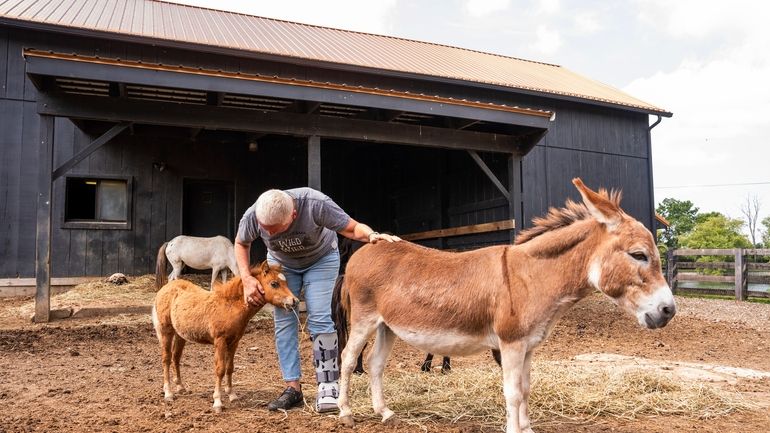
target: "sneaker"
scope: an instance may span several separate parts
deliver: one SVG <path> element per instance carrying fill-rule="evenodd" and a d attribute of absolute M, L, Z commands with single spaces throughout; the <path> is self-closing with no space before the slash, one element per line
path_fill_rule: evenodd
<path fill-rule="evenodd" d="M 304 401 L 302 392 L 295 389 L 289 385 L 278 398 L 270 402 L 267 407 L 269 411 L 286 410 L 301 405 Z"/>

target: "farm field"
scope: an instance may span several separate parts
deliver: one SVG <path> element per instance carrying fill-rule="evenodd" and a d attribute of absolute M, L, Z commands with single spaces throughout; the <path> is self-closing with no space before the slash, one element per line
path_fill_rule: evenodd
<path fill-rule="evenodd" d="M 602 296 L 594 295 L 580 302 L 560 321 L 548 341 L 535 353 L 533 372 L 533 398 L 534 430 L 543 433 L 590 432 L 731 432 L 764 433 L 770 430 L 770 372 L 770 344 L 770 305 L 678 298 L 679 312 L 667 328 L 654 331 L 644 330 Z M 42 326 L 28 322 L 30 299 L 13 298 L 0 300 L 0 399 L 4 408 L 0 415 L 0 432 L 267 432 L 352 431 L 338 425 L 335 416 L 319 416 L 311 410 L 315 387 L 305 385 L 307 407 L 283 413 L 268 412 L 265 405 L 282 390 L 272 338 L 272 321 L 265 315 L 255 317 L 242 341 L 236 359 L 235 388 L 241 399 L 228 404 L 220 416 L 211 411 L 213 384 L 212 347 L 188 344 L 182 370 L 189 391 L 170 404 L 163 401 L 159 349 L 148 315 L 128 315 L 56 321 Z M 461 392 L 453 381 L 478 375 L 495 378 L 498 373 L 489 353 L 453 360 L 453 371 L 447 375 L 418 373 L 424 354 L 397 343 L 386 370 L 386 383 L 406 378 L 410 391 L 386 395 L 401 421 L 397 426 L 382 426 L 372 413 L 364 390 L 353 396 L 358 432 L 400 432 L 445 431 L 456 432 L 501 431 L 501 426 L 488 419 L 471 419 L 472 409 L 461 416 L 440 411 L 450 401 L 459 399 L 459 406 L 473 407 L 479 399 L 491 398 L 500 405 L 486 404 L 484 409 L 502 417 L 502 389 L 499 382 L 476 395 Z M 697 394 L 727 396 L 691 409 L 680 408 L 668 414 L 629 410 L 619 414 L 601 410 L 555 412 L 538 390 L 554 385 L 544 376 L 560 369 L 579 370 L 586 390 L 604 386 L 607 372 L 642 366 L 651 366 L 648 374 L 664 376 L 686 369 L 686 376 L 672 376 L 663 388 L 686 382 Z M 306 378 L 313 377 L 308 338 L 303 339 L 303 373 Z M 712 366 L 740 367 L 755 372 L 715 370 Z M 606 402 L 634 397 L 607 393 Z M 418 398 L 405 404 L 399 401 L 417 392 Z M 358 387 L 365 389 L 364 379 L 357 379 Z"/>

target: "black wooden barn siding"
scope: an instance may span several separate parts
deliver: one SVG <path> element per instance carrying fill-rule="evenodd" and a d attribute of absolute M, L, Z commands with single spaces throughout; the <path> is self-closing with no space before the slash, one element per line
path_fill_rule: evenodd
<path fill-rule="evenodd" d="M 23 48 L 30 48 L 251 73 L 275 74 L 324 81 L 333 81 L 488 101 L 556 111 L 557 115 L 546 136 L 523 160 L 524 220 L 515 223 L 526 227 L 533 216 L 542 215 L 549 206 L 560 206 L 567 197 L 580 198 L 569 180 L 580 175 L 590 187 L 615 187 L 624 189 L 624 209 L 650 227 L 651 214 L 647 114 L 486 89 L 462 87 L 452 84 L 319 69 L 301 65 L 285 64 L 98 39 L 0 28 L 0 207 L 0 278 L 34 276 L 38 122 L 35 88 L 24 73 Z M 248 153 L 244 144 L 194 143 L 173 132 L 168 137 L 124 134 L 76 166 L 69 174 L 133 176 L 133 226 L 131 230 L 61 229 L 64 177 L 54 184 L 52 276 L 104 275 L 119 271 L 134 274 L 152 272 L 155 253 L 160 244 L 181 232 L 181 187 L 184 178 L 206 178 L 232 181 L 236 187 L 236 219 L 264 188 L 304 186 L 307 172 L 304 138 L 268 136 L 260 140 L 259 153 Z M 404 233 L 508 219 L 508 203 L 465 152 L 378 144 L 322 140 L 322 188 L 355 217 L 381 230 Z M 55 166 L 59 165 L 92 140 L 66 119 L 59 118 L 55 123 Z M 507 241 L 507 233 L 491 233 L 424 242 L 429 245 L 460 249 Z M 507 155 L 481 154 L 504 184 L 508 183 Z M 159 173 L 151 164 L 163 160 L 169 169 Z"/>

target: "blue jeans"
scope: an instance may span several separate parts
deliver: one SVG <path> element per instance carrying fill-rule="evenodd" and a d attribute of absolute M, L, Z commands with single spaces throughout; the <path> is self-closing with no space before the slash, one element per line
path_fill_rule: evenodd
<path fill-rule="evenodd" d="M 300 294 L 304 292 L 304 298 L 307 310 L 307 328 L 312 338 L 319 334 L 336 332 L 331 313 L 331 302 L 335 282 L 339 272 L 340 259 L 338 249 L 333 249 L 311 266 L 301 269 L 294 269 L 284 266 L 283 272 L 287 279 L 288 286 L 294 295 L 300 298 Z M 276 308 L 274 313 L 275 335 L 276 349 L 283 378 L 286 382 L 299 380 L 301 376 L 301 367 L 299 350 L 298 327 L 298 319 L 294 312 Z M 270 263 L 279 263 L 269 253 L 267 258 Z"/>

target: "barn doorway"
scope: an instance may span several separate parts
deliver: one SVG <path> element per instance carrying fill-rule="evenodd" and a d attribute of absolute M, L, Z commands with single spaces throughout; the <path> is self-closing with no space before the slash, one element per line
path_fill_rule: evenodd
<path fill-rule="evenodd" d="M 203 179 L 185 179 L 183 185 L 183 196 L 182 233 L 186 235 L 205 237 L 221 235 L 233 240 L 235 235 L 235 192 L 234 183 L 230 181 Z"/>

